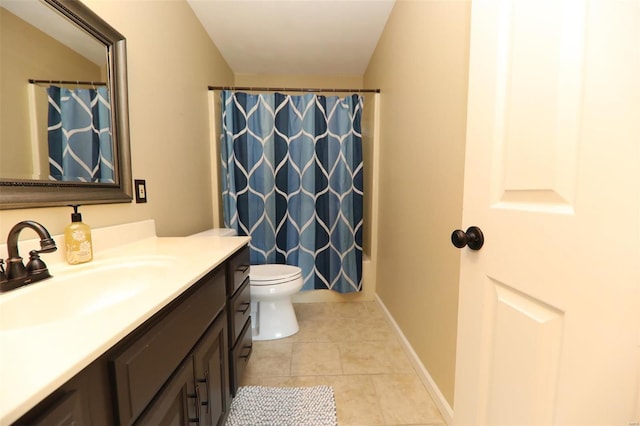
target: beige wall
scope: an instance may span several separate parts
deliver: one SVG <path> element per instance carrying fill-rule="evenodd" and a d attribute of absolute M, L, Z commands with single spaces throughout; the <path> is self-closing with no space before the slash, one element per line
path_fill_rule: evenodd
<path fill-rule="evenodd" d="M 94 227 L 104 226 L 152 218 L 156 220 L 158 234 L 162 236 L 182 236 L 211 227 L 212 217 L 209 154 L 209 124 L 208 85 L 229 85 L 234 83 L 233 74 L 185 1 L 116 2 L 103 0 L 83 0 L 85 4 L 100 15 L 127 38 L 129 95 L 133 177 L 147 180 L 148 204 L 117 204 L 86 206 L 81 208 L 84 221 Z M 21 220 L 30 219 L 40 221 L 54 234 L 61 233 L 70 219 L 70 207 L 0 211 L 0 238 L 5 238 L 12 225 Z"/>
<path fill-rule="evenodd" d="M 32 158 L 32 148 L 37 149 L 38 142 L 31 139 L 31 130 L 30 119 L 35 107 L 29 99 L 32 91 L 41 121 L 38 139 L 42 144 L 43 151 L 41 169 L 46 172 L 43 178 L 48 177 L 47 147 L 46 143 L 47 113 L 47 95 L 44 87 L 28 84 L 29 79 L 100 81 L 102 68 L 0 6 L 0 38 L 2 45 L 0 52 L 0 97 L 2 104 L 0 111 L 0 177 L 7 178 L 33 179 L 34 168 Z"/>
<path fill-rule="evenodd" d="M 398 0 L 392 12 L 364 77 L 365 87 L 381 87 L 380 150 L 380 203 L 378 235 L 377 293 L 389 310 L 450 405 L 453 401 L 457 315 L 459 253 L 450 243 L 450 232 L 461 226 L 462 206 L 470 11 L 470 2 L 449 0 L 417 1 Z"/>

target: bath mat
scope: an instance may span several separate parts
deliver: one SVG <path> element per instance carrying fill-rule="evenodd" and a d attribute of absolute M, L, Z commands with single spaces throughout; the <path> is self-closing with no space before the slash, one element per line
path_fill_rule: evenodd
<path fill-rule="evenodd" d="M 301 387 L 279 387 L 247 386 L 240 387 L 232 402 L 226 425 L 233 426 L 337 426 L 337 421 L 335 399 L 333 389 L 327 386 Z"/>

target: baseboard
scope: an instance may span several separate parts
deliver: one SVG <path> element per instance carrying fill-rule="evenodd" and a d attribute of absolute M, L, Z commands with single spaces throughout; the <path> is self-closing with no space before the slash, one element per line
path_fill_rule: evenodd
<path fill-rule="evenodd" d="M 453 417 L 453 410 L 441 392 L 433 379 L 417 355 L 390 313 L 376 293 L 375 300 L 381 308 L 395 332 L 399 338 L 400 342 L 417 374 L 421 380 L 434 401 L 447 425 L 451 425 Z"/>

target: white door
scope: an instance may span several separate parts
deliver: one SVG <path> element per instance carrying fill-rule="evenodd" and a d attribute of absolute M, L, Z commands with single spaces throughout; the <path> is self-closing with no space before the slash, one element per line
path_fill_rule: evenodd
<path fill-rule="evenodd" d="M 627 425 L 640 420 L 636 411 L 638 397 L 640 249 L 640 0 L 480 0 L 472 2 L 471 41 L 463 227 L 475 225 L 483 230 L 486 244 L 479 250 L 461 249 L 460 297 L 454 411 L 455 425 Z"/>

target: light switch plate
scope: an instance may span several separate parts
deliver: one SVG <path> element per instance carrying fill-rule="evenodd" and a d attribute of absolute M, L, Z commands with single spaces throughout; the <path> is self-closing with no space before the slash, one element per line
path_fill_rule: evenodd
<path fill-rule="evenodd" d="M 135 193 L 136 203 L 146 203 L 147 201 L 146 182 L 145 180 L 140 180 L 136 179 L 134 181 Z"/>

